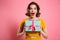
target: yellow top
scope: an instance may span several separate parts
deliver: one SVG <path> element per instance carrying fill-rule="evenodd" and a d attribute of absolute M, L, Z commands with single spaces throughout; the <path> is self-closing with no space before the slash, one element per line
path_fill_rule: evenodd
<path fill-rule="evenodd" d="M 26 40 L 41 40 L 41 35 L 40 34 L 42 33 L 36 32 L 26 32 Z M 43 19 L 41 18 L 40 18 L 42 30 L 43 29 L 47 28 L 46 27 L 46 25 Z M 27 18 L 23 19 L 20 23 L 20 28 L 24 28 L 23 27 L 25 20 L 27 20 Z"/>

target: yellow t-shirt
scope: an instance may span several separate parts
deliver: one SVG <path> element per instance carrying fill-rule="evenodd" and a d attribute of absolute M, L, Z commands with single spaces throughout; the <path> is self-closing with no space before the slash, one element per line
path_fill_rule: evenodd
<path fill-rule="evenodd" d="M 26 40 L 41 40 L 41 33 L 39 32 L 26 32 Z M 43 19 L 41 17 L 40 20 L 42 29 L 45 29 L 46 27 L 46 25 Z M 28 19 L 26 18 L 22 20 L 20 24 L 20 28 L 23 29 L 24 25 L 24 22 Z"/>

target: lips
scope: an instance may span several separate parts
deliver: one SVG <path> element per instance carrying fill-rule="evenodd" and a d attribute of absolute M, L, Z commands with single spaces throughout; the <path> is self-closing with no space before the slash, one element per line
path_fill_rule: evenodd
<path fill-rule="evenodd" d="M 32 16 L 34 16 L 34 13 L 31 13 Z"/>

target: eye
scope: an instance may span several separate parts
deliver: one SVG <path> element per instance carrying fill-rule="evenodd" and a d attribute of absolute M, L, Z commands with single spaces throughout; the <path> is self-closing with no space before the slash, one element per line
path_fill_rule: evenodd
<path fill-rule="evenodd" d="M 35 11 L 37 8 L 34 8 Z"/>
<path fill-rule="evenodd" d="M 31 7 L 30 10 L 32 9 Z"/>

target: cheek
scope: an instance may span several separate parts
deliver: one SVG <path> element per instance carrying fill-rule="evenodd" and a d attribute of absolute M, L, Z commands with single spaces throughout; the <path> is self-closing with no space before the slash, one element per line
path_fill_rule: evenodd
<path fill-rule="evenodd" d="M 35 13 L 37 13 L 37 10 L 34 10 Z"/>
<path fill-rule="evenodd" d="M 33 10 L 29 10 L 30 14 L 32 11 Z"/>

